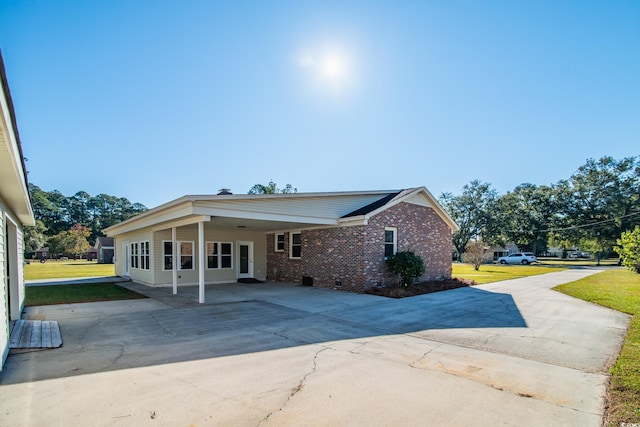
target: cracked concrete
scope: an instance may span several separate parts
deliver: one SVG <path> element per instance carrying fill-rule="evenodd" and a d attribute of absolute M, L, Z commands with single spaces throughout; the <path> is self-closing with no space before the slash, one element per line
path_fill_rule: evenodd
<path fill-rule="evenodd" d="M 398 300 L 276 283 L 253 285 L 230 284 L 207 287 L 207 305 L 193 304 L 198 289 L 180 289 L 180 297 L 172 297 L 170 290 L 150 289 L 151 299 L 29 308 L 26 315 L 59 321 L 64 343 L 59 349 L 29 353 L 11 353 L 1 375 L 0 402 L 3 423 L 14 426 L 63 425 L 232 425 L 237 426 L 334 425 L 511 425 L 518 426 L 563 425 L 600 426 L 609 367 L 616 358 L 630 317 L 550 291 L 550 287 L 593 274 L 594 270 L 574 270 Z"/>

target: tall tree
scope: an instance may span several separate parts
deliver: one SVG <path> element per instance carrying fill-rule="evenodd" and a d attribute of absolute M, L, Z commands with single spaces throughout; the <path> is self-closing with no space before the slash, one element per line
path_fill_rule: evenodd
<path fill-rule="evenodd" d="M 259 184 L 255 184 L 248 192 L 248 194 L 277 194 L 275 193 L 286 194 L 297 193 L 297 188 L 293 188 L 291 184 L 286 184 L 284 188 L 278 188 L 276 183 L 271 179 L 267 185 Z"/>
<path fill-rule="evenodd" d="M 116 223 L 127 219 L 147 209 L 144 205 L 137 203 L 132 203 L 127 199 L 103 194 L 93 197 L 85 191 L 79 191 L 69 198 L 56 190 L 50 192 L 44 191 L 34 184 L 30 184 L 29 189 L 35 218 L 43 223 L 46 230 L 44 234 L 48 237 L 56 235 L 63 231 L 70 229 L 73 224 L 80 224 L 91 229 L 90 242 L 102 234 L 101 230 Z"/>
<path fill-rule="evenodd" d="M 47 228 L 41 220 L 36 220 L 35 226 L 30 226 L 24 227 L 24 253 L 35 253 L 39 249 L 45 246 L 47 238 L 45 234 Z"/>
<path fill-rule="evenodd" d="M 618 160 L 606 155 L 598 160 L 590 159 L 573 174 L 567 182 L 567 186 L 570 193 L 570 201 L 565 208 L 563 215 L 566 221 L 566 226 L 553 232 L 560 238 L 577 244 L 588 245 L 600 255 L 601 252 L 609 251 L 623 232 L 631 229 L 640 222 L 640 164 L 639 157 L 629 157 Z"/>
<path fill-rule="evenodd" d="M 501 217 L 503 240 L 516 243 L 521 249 L 533 252 L 537 255 L 546 250 L 548 241 L 548 230 L 557 212 L 556 199 L 554 188 L 546 186 L 538 186 L 531 184 L 521 184 L 512 191 L 500 197 L 497 206 L 497 210 Z"/>
<path fill-rule="evenodd" d="M 460 228 L 453 236 L 453 243 L 458 255 L 463 254 L 469 241 L 473 239 L 481 239 L 486 242 L 494 243 L 495 235 L 493 230 L 495 226 L 497 193 L 489 183 L 483 183 L 478 180 L 474 180 L 463 187 L 462 194 L 458 196 L 448 193 L 443 193 L 438 200 Z"/>

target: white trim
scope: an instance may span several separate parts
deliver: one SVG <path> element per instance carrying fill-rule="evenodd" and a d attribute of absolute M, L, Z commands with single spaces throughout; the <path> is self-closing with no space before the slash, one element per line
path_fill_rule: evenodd
<path fill-rule="evenodd" d="M 171 243 L 172 251 L 171 255 L 172 259 L 172 274 L 173 294 L 176 295 L 177 293 L 177 284 L 178 280 L 177 265 L 177 228 L 172 226 L 172 236 Z M 163 271 L 164 269 L 164 256 L 163 258 Z M 163 255 L 164 253 L 164 242 L 163 244 Z"/>
<path fill-rule="evenodd" d="M 297 260 L 302 258 L 302 240 L 301 231 L 292 231 L 290 232 L 289 233 L 289 259 Z M 293 254 L 293 246 L 294 248 L 293 239 L 293 235 L 295 234 L 300 235 L 300 245 L 299 243 L 300 249 L 300 256 L 298 257 L 294 257 Z"/>
<path fill-rule="evenodd" d="M 122 259 L 124 260 L 123 271 L 123 276 L 126 277 L 130 277 L 131 272 L 130 259 L 130 242 L 128 241 L 124 241 L 123 243 L 122 241 L 123 254 Z"/>
<path fill-rule="evenodd" d="M 254 275 L 254 241 L 236 241 L 237 251 L 237 278 L 252 278 Z M 248 246 L 248 273 L 241 273 L 241 253 L 240 255 L 241 246 Z"/>
<path fill-rule="evenodd" d="M 397 254 L 397 233 L 398 235 L 397 227 L 385 227 L 384 232 L 385 230 L 384 243 L 383 256 L 384 256 L 386 260 L 386 249 L 388 242 L 387 244 L 386 237 L 386 231 L 393 231 L 393 254 Z"/>
<path fill-rule="evenodd" d="M 195 254 L 195 242 L 191 240 L 177 240 L 178 258 L 178 262 L 177 269 L 181 271 L 191 271 L 195 270 L 195 261 L 196 263 Z M 182 268 L 182 247 L 181 247 L 183 243 L 191 243 L 191 255 L 183 255 L 186 256 L 191 256 L 192 259 L 191 264 L 191 268 Z"/>
<path fill-rule="evenodd" d="M 204 244 L 205 246 L 204 229 L 204 222 L 198 222 L 198 271 L 199 293 L 199 303 L 205 303 L 205 252 Z"/>
<path fill-rule="evenodd" d="M 150 265 L 151 257 L 150 253 L 151 245 L 149 240 L 144 240 L 139 242 L 139 270 L 150 271 Z M 145 243 L 146 245 L 146 251 L 145 248 Z M 143 260 L 146 261 L 147 262 L 143 262 Z"/>
<path fill-rule="evenodd" d="M 277 252 L 284 252 L 285 243 L 286 241 L 285 234 L 284 232 L 274 233 L 274 251 Z M 278 249 L 278 237 L 281 236 L 282 236 L 282 249 Z"/>
<path fill-rule="evenodd" d="M 234 262 L 233 251 L 233 242 L 213 241 L 205 241 L 205 265 L 207 270 L 226 270 L 233 269 Z M 231 257 L 231 267 L 222 267 L 222 259 L 223 255 Z M 215 256 L 218 260 L 218 267 L 209 267 L 209 256 Z M 209 244 L 218 245 L 218 253 L 215 255 L 209 255 Z M 222 249 L 222 244 L 227 244 L 231 245 L 231 252 L 228 254 L 223 254 Z"/>

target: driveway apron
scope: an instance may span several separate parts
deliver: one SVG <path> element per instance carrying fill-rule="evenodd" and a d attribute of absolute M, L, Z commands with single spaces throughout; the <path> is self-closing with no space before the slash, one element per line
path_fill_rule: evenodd
<path fill-rule="evenodd" d="M 601 426 L 609 368 L 617 356 L 629 323 L 629 316 L 557 293 L 550 288 L 599 272 L 587 269 L 565 271 L 397 300 L 279 283 L 214 285 L 207 288 L 207 304 L 193 304 L 195 288 L 181 288 L 179 297 L 170 296 L 170 289 L 149 289 L 150 299 L 28 308 L 26 318 L 59 321 L 64 347 L 40 352 L 12 352 L 1 375 L 0 400 L 3 424 L 15 426 L 62 425 L 313 425 L 409 425 L 544 426 L 564 425 Z M 129 284 L 131 288 L 145 291 L 143 285 Z"/>

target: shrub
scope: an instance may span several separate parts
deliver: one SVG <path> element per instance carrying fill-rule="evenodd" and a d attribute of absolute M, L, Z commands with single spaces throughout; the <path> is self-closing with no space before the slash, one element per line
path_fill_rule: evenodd
<path fill-rule="evenodd" d="M 625 231 L 617 241 L 618 246 L 614 247 L 614 249 L 620 256 L 622 260 L 622 264 L 629 269 L 638 273 L 640 273 L 640 226 L 638 226 L 632 231 Z"/>
<path fill-rule="evenodd" d="M 401 277 L 401 284 L 406 287 L 412 284 L 415 279 L 421 276 L 425 273 L 425 268 L 423 260 L 421 257 L 410 251 L 402 251 L 387 257 L 387 263 L 392 271 Z"/>
<path fill-rule="evenodd" d="M 469 263 L 474 266 L 474 270 L 478 271 L 481 264 L 486 261 L 489 251 L 490 247 L 486 245 L 481 241 L 472 241 L 467 244 L 466 249 L 464 261 Z"/>

